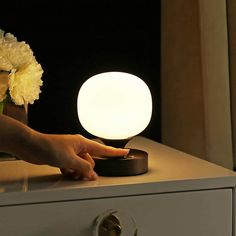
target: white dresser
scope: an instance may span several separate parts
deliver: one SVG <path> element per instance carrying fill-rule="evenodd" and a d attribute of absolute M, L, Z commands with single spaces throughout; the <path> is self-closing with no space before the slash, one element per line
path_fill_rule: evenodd
<path fill-rule="evenodd" d="M 0 236 L 7 236 L 110 236 L 120 235 L 125 236 L 226 236 L 235 236 L 235 203 L 236 199 L 235 194 L 236 174 L 232 171 L 173 149 L 158 143 L 142 137 L 135 137 L 128 146 L 143 149 L 149 153 L 149 172 L 143 175 L 128 177 L 100 177 L 95 181 L 72 181 L 64 179 L 57 169 L 52 167 L 32 165 L 22 161 L 5 161 L 0 163 Z"/>

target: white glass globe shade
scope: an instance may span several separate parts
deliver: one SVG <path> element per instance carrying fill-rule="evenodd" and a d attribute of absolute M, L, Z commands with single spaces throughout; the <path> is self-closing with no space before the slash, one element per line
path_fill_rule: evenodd
<path fill-rule="evenodd" d="M 88 79 L 81 87 L 78 95 L 77 104 L 77 108 L 79 120 L 84 129 L 93 135 L 101 138 L 117 140 L 120 139 L 126 139 L 134 136 L 140 133 L 146 128 L 150 121 L 152 113 L 152 99 L 150 91 L 145 82 L 136 76 L 122 72 L 107 72 L 98 74 Z"/>

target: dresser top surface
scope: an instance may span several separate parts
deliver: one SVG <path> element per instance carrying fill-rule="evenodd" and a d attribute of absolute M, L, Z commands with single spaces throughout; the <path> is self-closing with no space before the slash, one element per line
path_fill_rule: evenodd
<path fill-rule="evenodd" d="M 72 199 L 88 199 L 93 198 L 141 194 L 160 193 L 195 190 L 225 188 L 230 188 L 236 186 L 236 173 L 230 170 L 200 159 L 145 138 L 143 137 L 136 137 L 128 143 L 128 147 L 147 151 L 149 155 L 149 170 L 146 174 L 126 177 L 100 177 L 94 181 L 74 181 L 66 179 L 61 175 L 58 168 L 30 164 L 23 161 L 8 161 L 0 162 L 0 205 L 7 204 L 14 204 L 39 201 L 48 201 Z"/>

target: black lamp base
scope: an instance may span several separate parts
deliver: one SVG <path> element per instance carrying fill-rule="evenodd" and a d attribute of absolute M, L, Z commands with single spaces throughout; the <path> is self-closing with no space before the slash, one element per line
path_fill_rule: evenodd
<path fill-rule="evenodd" d="M 129 176 L 142 174 L 147 172 L 148 170 L 148 153 L 144 151 L 135 149 L 130 149 L 130 153 L 126 156 L 118 157 L 93 157 L 93 158 L 95 162 L 95 166 L 94 170 L 101 176 Z"/>

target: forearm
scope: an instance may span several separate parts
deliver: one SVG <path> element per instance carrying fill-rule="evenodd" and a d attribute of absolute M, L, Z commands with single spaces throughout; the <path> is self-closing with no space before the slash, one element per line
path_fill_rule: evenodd
<path fill-rule="evenodd" d="M 16 120 L 4 115 L 0 115 L 0 152 L 4 152 L 12 154 L 17 157 L 31 163 L 38 164 L 47 164 L 56 166 L 56 161 L 54 160 L 56 156 L 56 148 L 53 148 L 53 139 L 52 135 L 45 134 L 38 132 L 31 128 Z"/>
<path fill-rule="evenodd" d="M 10 153 L 17 156 L 20 156 L 23 150 L 29 146 L 33 135 L 36 131 L 33 130 L 27 126 L 16 120 L 4 115 L 0 114 L 0 152 L 5 152 Z"/>

